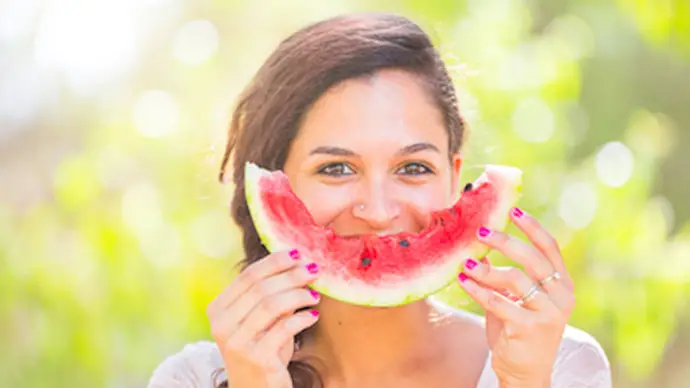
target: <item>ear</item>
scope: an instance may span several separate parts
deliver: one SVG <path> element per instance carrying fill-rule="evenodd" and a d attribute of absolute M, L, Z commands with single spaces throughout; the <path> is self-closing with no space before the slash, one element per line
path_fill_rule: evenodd
<path fill-rule="evenodd" d="M 462 158 L 460 154 L 456 152 L 452 156 L 451 184 L 452 195 L 454 196 L 453 200 L 456 200 L 455 196 L 457 195 L 460 190 L 459 183 L 460 185 L 460 175 L 462 163 Z"/>

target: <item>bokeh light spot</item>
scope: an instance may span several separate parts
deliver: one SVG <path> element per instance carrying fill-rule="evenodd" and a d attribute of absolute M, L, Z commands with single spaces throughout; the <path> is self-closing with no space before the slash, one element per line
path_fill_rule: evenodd
<path fill-rule="evenodd" d="M 513 128 L 519 137 L 528 142 L 535 143 L 542 143 L 550 139 L 554 133 L 555 129 L 555 122 L 554 115 L 551 109 L 542 99 L 535 97 L 529 97 L 520 101 L 513 113 L 512 120 Z"/>
<path fill-rule="evenodd" d="M 172 95 L 167 92 L 159 90 L 152 90 L 143 93 L 135 102 L 133 110 L 133 118 L 136 127 L 143 136 L 154 138 L 161 137 L 174 131 L 179 124 L 179 110 L 178 105 Z"/>
<path fill-rule="evenodd" d="M 591 184 L 584 182 L 577 182 L 566 185 L 559 199 L 558 208 L 558 212 L 559 216 L 567 225 L 573 229 L 581 229 L 589 225 L 596 215 L 597 203 L 597 196 L 595 191 Z"/>
<path fill-rule="evenodd" d="M 215 258 L 227 258 L 237 247 L 237 241 L 238 235 L 231 225 L 232 223 L 226 212 L 218 209 L 212 209 L 201 215 L 191 224 L 190 229 L 192 237 L 197 249 L 204 255 Z"/>
<path fill-rule="evenodd" d="M 172 54 L 175 59 L 183 63 L 193 65 L 200 64 L 207 61 L 217 52 L 219 41 L 219 35 L 217 29 L 214 24 L 207 20 L 195 20 L 184 24 L 177 32 L 174 38 Z"/>
<path fill-rule="evenodd" d="M 625 184 L 631 178 L 634 168 L 634 158 L 632 153 L 629 148 L 620 142 L 610 142 L 603 146 L 596 156 L 596 169 L 599 179 L 608 186 L 615 187 L 619 187 Z"/>

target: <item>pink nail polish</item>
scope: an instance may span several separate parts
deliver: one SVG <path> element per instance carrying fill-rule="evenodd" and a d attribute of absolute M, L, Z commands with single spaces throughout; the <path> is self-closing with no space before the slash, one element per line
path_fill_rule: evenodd
<path fill-rule="evenodd" d="M 458 277 L 460 281 L 461 282 L 465 282 L 468 278 L 469 277 L 465 274 L 461 272 L 458 276 Z"/>
<path fill-rule="evenodd" d="M 476 267 L 477 263 L 477 262 L 472 259 L 467 259 L 465 263 L 466 268 L 467 268 L 470 270 L 474 269 Z"/>
<path fill-rule="evenodd" d="M 315 263 L 311 263 L 306 266 L 306 267 L 309 272 L 313 274 L 316 274 L 318 271 L 318 265 Z"/>
<path fill-rule="evenodd" d="M 319 299 L 320 294 L 316 291 L 311 289 L 309 290 L 311 294 L 315 299 Z"/>
<path fill-rule="evenodd" d="M 298 260 L 300 257 L 300 256 L 299 252 L 295 249 L 294 249 L 289 252 L 290 257 L 294 260 Z"/>
<path fill-rule="evenodd" d="M 482 226 L 483 227 L 480 227 L 478 232 L 479 236 L 484 238 L 485 237 L 489 236 L 491 234 L 491 230 L 488 229 Z"/>
<path fill-rule="evenodd" d="M 319 312 L 316 310 L 310 310 L 311 315 L 315 316 L 313 317 L 317 317 L 319 316 Z"/>
<path fill-rule="evenodd" d="M 512 213 L 515 218 L 521 218 L 524 214 L 524 212 L 520 209 L 518 207 L 514 207 Z"/>

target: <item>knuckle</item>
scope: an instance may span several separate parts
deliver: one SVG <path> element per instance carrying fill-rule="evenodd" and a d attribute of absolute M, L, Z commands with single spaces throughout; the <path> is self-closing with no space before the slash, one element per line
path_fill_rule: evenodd
<path fill-rule="evenodd" d="M 273 330 L 277 337 L 282 339 L 290 336 L 291 327 L 292 329 L 296 325 L 295 320 L 293 316 L 281 320 L 274 325 Z"/>
<path fill-rule="evenodd" d="M 210 333 L 213 338 L 217 340 L 221 339 L 225 337 L 225 331 L 219 325 L 212 323 L 210 329 Z"/>
<path fill-rule="evenodd" d="M 565 288 L 573 294 L 575 293 L 575 284 L 573 280 L 570 276 L 566 274 L 564 281 L 564 284 Z"/>
<path fill-rule="evenodd" d="M 269 294 L 267 288 L 266 281 L 254 283 L 246 292 L 246 295 L 251 299 L 258 302 L 264 300 Z"/>
<path fill-rule="evenodd" d="M 270 294 L 269 289 L 270 283 L 266 280 L 262 281 L 261 281 L 254 283 L 250 289 L 250 295 L 255 298 L 260 299 Z"/>
<path fill-rule="evenodd" d="M 275 298 L 264 298 L 259 304 L 259 311 L 260 311 L 265 314 L 271 315 L 275 315 L 279 307 L 279 306 Z"/>
<path fill-rule="evenodd" d="M 502 297 L 498 294 L 491 292 L 485 297 L 489 306 L 498 308 L 502 305 L 504 301 Z"/>
<path fill-rule="evenodd" d="M 217 307 L 216 309 L 217 303 L 217 299 L 214 299 L 207 305 L 205 311 L 206 315 L 210 320 L 214 318 L 216 313 Z"/>
<path fill-rule="evenodd" d="M 575 307 L 577 302 L 576 297 L 574 293 L 569 293 L 568 303 L 569 307 L 573 308 Z"/>
<path fill-rule="evenodd" d="M 258 281 L 260 277 L 259 272 L 256 266 L 249 267 L 238 276 L 237 281 L 241 285 L 246 286 L 245 289 L 251 286 Z"/>
<path fill-rule="evenodd" d="M 573 310 L 574 310 L 576 303 L 576 298 L 574 294 L 569 294 L 565 297 L 564 306 L 565 310 L 569 313 Z"/>

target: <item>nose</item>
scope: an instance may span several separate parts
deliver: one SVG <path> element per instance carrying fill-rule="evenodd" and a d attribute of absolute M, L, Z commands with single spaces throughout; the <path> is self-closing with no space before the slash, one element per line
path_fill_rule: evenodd
<path fill-rule="evenodd" d="M 400 214 L 401 207 L 392 190 L 386 186 L 386 182 L 379 180 L 372 180 L 365 185 L 363 195 L 358 196 L 357 200 L 353 201 L 353 215 L 367 223 L 369 227 L 377 231 L 383 231 L 391 227 Z"/>

